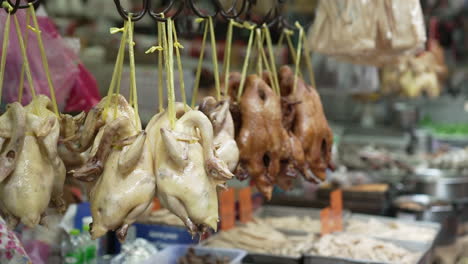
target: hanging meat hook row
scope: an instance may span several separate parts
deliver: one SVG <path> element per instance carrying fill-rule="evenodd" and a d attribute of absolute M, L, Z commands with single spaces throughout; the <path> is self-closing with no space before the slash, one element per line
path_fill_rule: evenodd
<path fill-rule="evenodd" d="M 211 14 L 204 14 L 196 5 L 194 0 L 169 0 L 169 2 L 163 10 L 156 12 L 153 8 L 150 0 L 142 0 L 144 9 L 136 14 L 132 14 L 132 21 L 139 21 L 147 12 L 151 17 L 157 21 L 164 22 L 169 18 L 175 19 L 182 11 L 187 10 L 199 17 L 203 18 L 214 17 L 220 15 L 227 20 L 228 19 L 234 19 L 240 16 L 247 8 L 252 6 L 251 2 L 255 0 L 241 0 L 242 2 L 239 11 L 235 10 L 239 0 L 234 0 L 232 5 L 228 8 L 224 10 L 219 0 L 210 0 L 215 11 Z M 118 12 L 123 19 L 127 20 L 129 12 L 123 8 L 119 0 L 114 0 Z M 170 13 L 171 10 L 175 12 Z"/>

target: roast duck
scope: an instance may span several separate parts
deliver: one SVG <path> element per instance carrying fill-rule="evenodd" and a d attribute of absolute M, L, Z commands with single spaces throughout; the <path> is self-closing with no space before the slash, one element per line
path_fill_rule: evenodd
<path fill-rule="evenodd" d="M 0 161 L 0 211 L 10 227 L 16 226 L 20 221 L 28 227 L 34 227 L 42 220 L 49 205 L 63 212 L 65 203 L 62 198 L 63 185 L 65 180 L 65 167 L 57 152 L 57 146 L 60 130 L 59 120 L 52 110 L 52 104 L 48 97 L 40 95 L 32 100 L 30 104 L 23 108 L 19 103 L 10 104 L 7 111 L 0 118 Z"/>
<path fill-rule="evenodd" d="M 223 184 L 234 176 L 229 169 L 227 163 L 217 156 L 214 140 L 213 126 L 207 116 L 198 110 L 190 109 L 185 113 L 183 104 L 175 104 L 176 120 L 174 126 L 171 126 L 168 111 L 162 112 L 152 118 L 146 129 L 154 158 L 154 166 L 156 174 L 157 195 L 162 205 L 180 218 L 192 234 L 203 232 L 209 227 L 215 230 L 217 229 L 218 213 L 217 186 Z"/>
<path fill-rule="evenodd" d="M 271 199 L 273 185 L 277 184 L 284 189 L 290 189 L 295 178 L 299 175 L 303 175 L 306 180 L 314 182 L 324 180 L 326 176 L 326 169 L 331 167 L 331 149 L 333 142 L 332 132 L 325 117 L 319 95 L 313 87 L 307 86 L 302 79 L 298 78 L 296 91 L 293 93 L 294 79 L 294 74 L 288 66 L 280 68 L 279 75 L 281 96 L 277 95 L 270 87 L 270 77 L 267 73 L 261 77 L 257 75 L 251 75 L 247 77 L 243 94 L 239 102 L 235 102 L 232 112 L 238 128 L 236 132 L 236 139 L 240 152 L 240 159 L 235 175 L 240 179 L 245 179 L 250 176 L 257 187 L 267 199 Z M 239 74 L 235 73 L 230 75 L 229 84 L 230 97 L 235 99 L 240 81 Z"/>

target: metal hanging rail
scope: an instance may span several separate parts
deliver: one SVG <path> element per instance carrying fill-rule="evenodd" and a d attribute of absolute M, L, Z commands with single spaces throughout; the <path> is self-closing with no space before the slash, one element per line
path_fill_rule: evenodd
<path fill-rule="evenodd" d="M 170 0 L 168 4 L 162 10 L 158 11 L 153 10 L 150 0 L 142 0 L 142 10 L 136 13 L 132 13 L 131 20 L 135 22 L 140 20 L 147 14 L 156 21 L 166 22 L 168 18 L 175 19 L 184 12 L 203 18 L 214 17 L 220 16 L 226 20 L 233 19 L 240 23 L 247 22 L 254 24 L 258 27 L 268 26 L 270 28 L 284 28 L 292 30 L 296 30 L 297 28 L 289 24 L 285 18 L 281 14 L 281 7 L 287 0 L 274 0 L 276 3 L 260 22 L 256 23 L 250 21 L 251 11 L 256 4 L 257 0 L 234 0 L 229 8 L 224 9 L 220 0 L 209 0 L 214 9 L 213 14 L 206 14 L 199 9 L 196 4 L 196 0 Z M 21 4 L 21 0 L 0 0 L 0 3 L 7 1 L 13 8 L 10 14 L 14 14 L 19 9 L 29 8 L 30 4 L 36 5 L 40 4 L 41 0 L 26 0 L 27 4 Z M 122 18 L 127 21 L 130 12 L 121 6 L 120 0 L 114 0 L 117 11 Z M 239 11 L 237 8 L 239 1 L 241 1 Z M 245 13 L 246 20 L 240 18 Z"/>

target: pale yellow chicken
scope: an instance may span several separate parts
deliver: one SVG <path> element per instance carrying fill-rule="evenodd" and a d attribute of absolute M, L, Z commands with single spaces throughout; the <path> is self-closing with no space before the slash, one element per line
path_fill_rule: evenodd
<path fill-rule="evenodd" d="M 60 211 L 64 211 L 64 202 L 62 198 L 63 185 L 65 180 L 65 168 L 62 160 L 58 157 L 57 150 L 57 146 L 60 130 L 58 118 L 52 111 L 52 105 L 50 99 L 44 95 L 39 95 L 25 108 L 26 116 L 26 125 L 23 149 L 19 154 L 16 167 L 11 174 L 4 179 L 0 184 L 0 208 L 10 227 L 14 227 L 20 221 L 29 227 L 33 227 L 39 223 L 45 212 L 49 204 L 55 205 Z"/>
<path fill-rule="evenodd" d="M 155 193 L 155 177 L 153 167 L 153 157 L 149 146 L 146 142 L 146 134 L 142 129 L 139 117 L 135 115 L 134 110 L 121 95 L 114 95 L 112 104 L 107 113 L 102 110 L 106 104 L 105 99 L 95 108 L 96 112 L 105 113 L 91 118 L 102 118 L 102 121 L 98 120 L 90 121 L 91 124 L 103 123 L 96 135 L 93 143 L 89 151 L 90 158 L 84 165 L 73 172 L 74 176 L 85 181 L 95 181 L 89 193 L 93 220 L 90 232 L 93 239 L 103 236 L 109 230 L 116 230 L 119 240 L 124 241 L 129 226 L 150 206 Z"/>
<path fill-rule="evenodd" d="M 236 169 L 239 159 L 239 150 L 235 138 L 234 124 L 230 109 L 230 103 L 228 99 L 218 102 L 213 97 L 209 96 L 204 98 L 200 106 L 200 110 L 209 118 L 213 126 L 214 134 L 214 139 L 215 155 L 225 162 L 232 173 Z"/>
<path fill-rule="evenodd" d="M 218 219 L 218 204 L 216 187 L 233 177 L 226 164 L 220 159 L 215 156 L 213 140 L 213 128 L 210 121 L 202 112 L 195 110 L 188 110 L 185 114 L 183 104 L 176 104 L 176 112 L 177 120 L 173 129 L 170 124 L 168 112 L 163 112 L 153 117 L 146 129 L 150 145 L 153 152 L 157 183 L 157 195 L 163 205 L 182 220 L 192 234 L 204 231 L 208 226 L 216 231 Z"/>

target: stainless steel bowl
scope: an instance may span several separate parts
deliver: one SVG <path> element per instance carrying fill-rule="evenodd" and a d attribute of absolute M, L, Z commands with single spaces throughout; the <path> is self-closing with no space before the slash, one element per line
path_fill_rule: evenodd
<path fill-rule="evenodd" d="M 442 199 L 452 201 L 468 198 L 468 176 L 458 174 L 458 172 L 454 171 L 444 171 L 437 169 L 425 169 L 423 170 L 418 170 L 416 173 L 415 192 L 425 194 L 436 197 Z"/>

